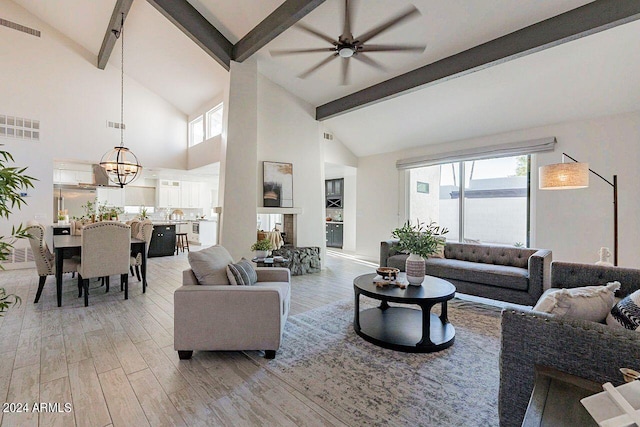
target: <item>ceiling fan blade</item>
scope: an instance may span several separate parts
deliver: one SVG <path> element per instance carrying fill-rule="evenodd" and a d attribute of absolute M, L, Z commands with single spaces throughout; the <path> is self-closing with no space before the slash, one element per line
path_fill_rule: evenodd
<path fill-rule="evenodd" d="M 420 14 L 419 10 L 413 6 L 394 18 L 376 27 L 364 34 L 356 38 L 360 43 L 364 43 L 374 37 L 379 35 L 394 26 L 412 17 Z"/>
<path fill-rule="evenodd" d="M 309 69 L 302 73 L 297 76 L 299 78 L 303 79 L 307 77 L 319 69 L 327 64 L 332 60 L 338 56 L 338 54 L 336 53 L 328 57 Z"/>
<path fill-rule="evenodd" d="M 389 52 L 394 51 L 417 52 L 422 52 L 426 49 L 426 45 L 419 46 L 415 45 L 363 45 L 361 51 L 364 52 Z"/>
<path fill-rule="evenodd" d="M 323 40 L 333 45 L 336 45 L 336 40 L 327 35 L 323 34 L 316 30 L 301 23 L 296 23 L 295 27 L 302 30 Z"/>
<path fill-rule="evenodd" d="M 340 38 L 343 40 L 352 40 L 353 36 L 351 32 L 351 19 L 352 15 L 351 10 L 351 4 L 349 0 L 345 0 L 345 12 L 344 19 L 343 32 Z"/>
<path fill-rule="evenodd" d="M 342 60 L 342 77 L 341 86 L 345 86 L 349 84 L 348 72 L 349 68 L 350 58 L 341 58 Z"/>
<path fill-rule="evenodd" d="M 360 52 L 352 57 L 372 67 L 382 71 L 388 71 L 386 67 L 384 66 L 379 62 L 363 54 L 363 52 Z"/>
<path fill-rule="evenodd" d="M 289 55 L 293 54 L 310 53 L 327 52 L 331 52 L 335 51 L 335 48 L 311 48 L 307 49 L 292 49 L 274 50 L 268 51 L 272 57 L 279 56 Z"/>

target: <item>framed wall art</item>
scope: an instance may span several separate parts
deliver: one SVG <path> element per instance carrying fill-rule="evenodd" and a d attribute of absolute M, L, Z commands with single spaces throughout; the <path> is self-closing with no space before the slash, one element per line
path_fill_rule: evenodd
<path fill-rule="evenodd" d="M 293 167 L 292 163 L 287 163 L 271 162 L 263 161 L 263 207 L 293 207 Z"/>

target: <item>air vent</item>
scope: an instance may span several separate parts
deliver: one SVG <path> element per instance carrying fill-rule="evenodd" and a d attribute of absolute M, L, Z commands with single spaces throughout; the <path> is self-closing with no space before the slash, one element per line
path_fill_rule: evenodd
<path fill-rule="evenodd" d="M 334 138 L 332 134 L 325 132 L 323 134 L 324 139 L 327 140 L 333 140 Z"/>
<path fill-rule="evenodd" d="M 0 25 L 28 34 L 38 37 L 40 37 L 42 33 L 38 30 L 27 27 L 7 20 L 0 18 Z"/>
<path fill-rule="evenodd" d="M 1 262 L 1 263 L 4 268 L 10 267 L 17 268 L 26 267 L 30 267 L 30 265 L 26 265 L 26 263 L 34 263 L 34 258 L 33 253 L 30 247 L 24 248 L 17 248 L 19 249 L 12 248 L 7 255 L 7 259 Z"/>
<path fill-rule="evenodd" d="M 26 118 L 4 115 L 0 115 L 0 137 L 40 141 L 40 122 L 37 120 Z"/>
<path fill-rule="evenodd" d="M 107 127 L 111 128 L 120 129 L 126 129 L 126 127 L 124 123 L 115 122 L 109 121 L 107 121 Z"/>

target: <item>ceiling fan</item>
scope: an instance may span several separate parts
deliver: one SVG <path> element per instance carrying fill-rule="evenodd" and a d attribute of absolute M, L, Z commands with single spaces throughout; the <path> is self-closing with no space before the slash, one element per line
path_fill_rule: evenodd
<path fill-rule="evenodd" d="M 350 0 L 345 0 L 343 33 L 336 40 L 302 23 L 297 23 L 295 27 L 331 44 L 331 47 L 321 48 L 270 50 L 271 56 L 324 52 L 332 53 L 331 55 L 297 76 L 304 79 L 338 57 L 342 58 L 342 85 L 347 85 L 349 81 L 348 75 L 351 59 L 355 59 L 379 70 L 386 71 L 385 67 L 379 62 L 371 58 L 368 54 L 374 52 L 424 52 L 426 45 L 403 45 L 367 44 L 368 41 L 397 25 L 421 13 L 413 5 L 393 18 L 354 38 L 351 29 L 351 4 Z"/>

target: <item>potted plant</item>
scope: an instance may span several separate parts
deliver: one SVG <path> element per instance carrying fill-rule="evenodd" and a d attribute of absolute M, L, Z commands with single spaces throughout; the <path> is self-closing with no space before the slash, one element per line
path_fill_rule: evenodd
<path fill-rule="evenodd" d="M 82 205 L 81 207 L 85 210 L 85 215 L 82 217 L 85 217 L 93 222 L 95 222 L 96 218 L 96 202 L 88 201 L 87 201 L 86 205 Z"/>
<path fill-rule="evenodd" d="M 140 219 L 144 220 L 148 218 L 148 211 L 146 207 L 145 206 L 141 206 L 140 211 Z"/>
<path fill-rule="evenodd" d="M 15 161 L 9 152 L 0 150 L 0 216 L 8 220 L 12 209 L 15 207 L 19 208 L 26 203 L 23 197 L 23 193 L 26 189 L 34 187 L 33 182 L 35 178 L 29 176 L 24 173 L 26 168 L 13 167 L 7 164 Z M 11 235 L 7 238 L 0 235 L 0 261 L 4 261 L 8 259 L 16 239 L 23 238 L 27 238 L 28 234 L 21 224 L 16 228 L 12 226 Z M 4 288 L 0 288 L 0 317 L 2 317 L 4 312 L 12 305 L 21 302 L 20 297 L 13 294 L 7 294 Z M 1 262 L 0 269 L 3 269 Z"/>
<path fill-rule="evenodd" d="M 250 250 L 255 251 L 255 258 L 265 258 L 269 255 L 269 251 L 273 249 L 273 246 L 270 240 L 266 239 L 256 241 L 251 247 Z"/>
<path fill-rule="evenodd" d="M 408 221 L 401 227 L 392 231 L 392 237 L 399 239 L 399 250 L 406 252 L 410 254 L 406 261 L 405 268 L 406 273 L 409 284 L 419 286 L 424 279 L 425 273 L 425 258 L 438 252 L 445 242 L 443 235 L 448 233 L 448 229 L 439 226 L 433 221 L 428 224 L 417 220 L 415 225 Z"/>

